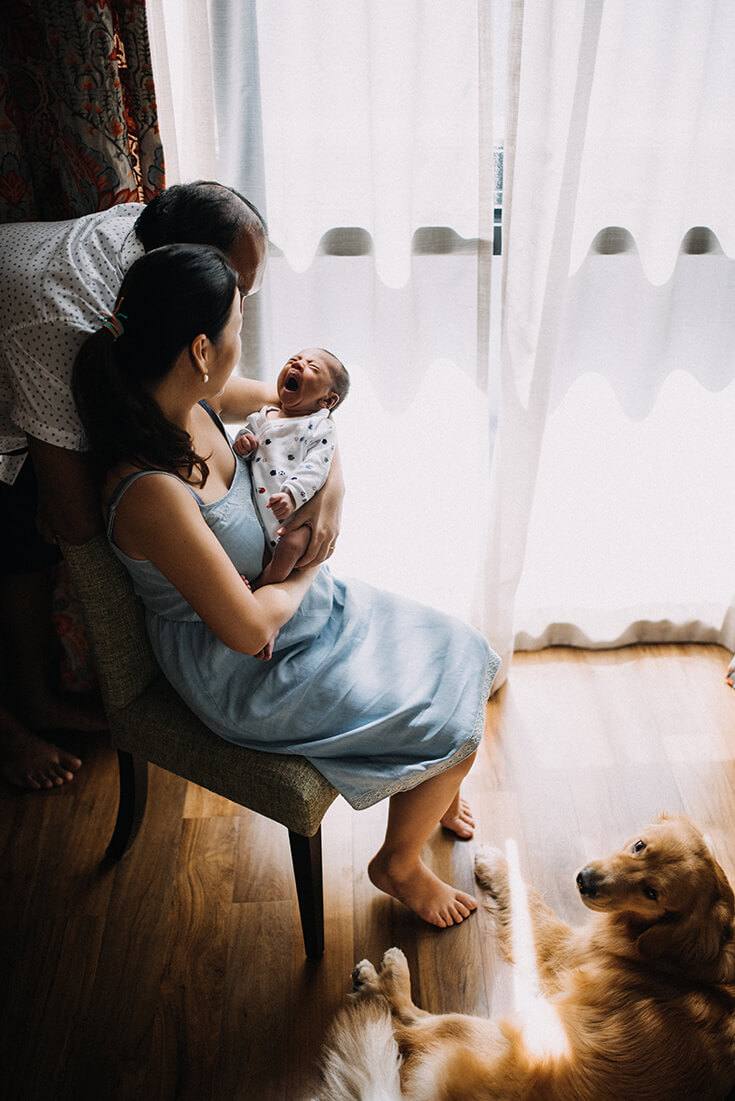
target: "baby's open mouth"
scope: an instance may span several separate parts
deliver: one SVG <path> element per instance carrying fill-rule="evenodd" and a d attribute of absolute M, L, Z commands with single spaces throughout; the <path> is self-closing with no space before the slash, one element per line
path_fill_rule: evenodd
<path fill-rule="evenodd" d="M 298 391 L 299 387 L 299 381 L 297 377 L 292 375 L 286 380 L 285 384 L 285 388 L 290 391 Z"/>

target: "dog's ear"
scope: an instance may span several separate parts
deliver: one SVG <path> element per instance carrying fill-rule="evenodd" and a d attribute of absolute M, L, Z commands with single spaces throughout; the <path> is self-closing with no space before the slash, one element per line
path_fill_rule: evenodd
<path fill-rule="evenodd" d="M 669 915 L 646 930 L 637 940 L 638 949 L 644 958 L 651 959 L 662 957 L 676 960 L 684 966 L 693 966 L 715 962 L 719 957 L 724 945 L 732 940 L 735 903 L 733 892 L 722 869 L 713 861 L 716 882 L 714 893 L 704 891 L 694 909 L 688 914 Z"/>

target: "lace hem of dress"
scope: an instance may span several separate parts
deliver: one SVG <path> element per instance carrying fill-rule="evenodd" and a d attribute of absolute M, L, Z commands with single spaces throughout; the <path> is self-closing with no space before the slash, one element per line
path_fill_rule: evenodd
<path fill-rule="evenodd" d="M 375 789 L 365 796 L 347 800 L 352 807 L 357 810 L 366 809 L 378 802 L 400 792 L 410 790 L 433 776 L 445 771 L 464 760 L 478 748 L 484 731 L 485 711 L 491 688 L 500 666 L 501 660 L 495 652 L 491 651 L 485 673 L 479 707 L 471 736 L 448 760 L 438 763 L 417 776 L 406 777 L 392 781 L 381 788 Z"/>

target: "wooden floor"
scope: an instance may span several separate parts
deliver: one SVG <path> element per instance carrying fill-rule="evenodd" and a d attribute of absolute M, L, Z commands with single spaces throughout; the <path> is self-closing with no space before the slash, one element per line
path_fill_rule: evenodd
<path fill-rule="evenodd" d="M 382 837 L 386 806 L 358 813 L 337 800 L 324 821 L 326 952 L 320 964 L 304 961 L 285 829 L 153 768 L 148 812 L 136 845 L 118 867 L 101 864 L 116 810 L 116 761 L 109 747 L 99 744 L 85 751 L 85 766 L 71 787 L 49 795 L 0 790 L 2 953 L 2 1072 L 8 1101 L 77 1101 L 82 1098 L 210 1101 L 298 1101 L 308 1098 L 313 1063 L 326 1027 L 349 986 L 350 969 L 364 955 L 376 960 L 389 945 L 400 944 L 410 959 L 417 1000 L 432 1011 L 454 1010 L 485 1014 L 511 1005 L 510 975 L 497 960 L 482 912 L 450 931 L 432 930 L 371 887 L 364 866 Z M 516 657 L 509 681 L 489 705 L 486 737 L 466 787 L 478 820 L 477 841 L 517 842 L 523 871 L 572 922 L 585 914 L 575 896 L 574 874 L 585 858 L 604 855 L 662 810 L 684 811 L 709 835 L 718 858 L 735 882 L 735 693 L 723 681 L 729 655 L 717 646 L 636 647 L 600 653 L 555 649 Z M 429 843 L 429 859 L 440 873 L 471 889 L 474 843 L 453 843 L 438 831 Z"/>

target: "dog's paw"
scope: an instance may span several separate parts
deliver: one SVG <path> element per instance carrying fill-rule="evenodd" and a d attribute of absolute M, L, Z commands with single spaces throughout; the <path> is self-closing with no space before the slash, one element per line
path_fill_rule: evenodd
<path fill-rule="evenodd" d="M 368 959 L 364 959 L 356 964 L 352 972 L 353 991 L 358 994 L 374 992 L 379 989 L 379 982 L 376 970 L 372 963 Z"/>
<path fill-rule="evenodd" d="M 477 851 L 474 861 L 474 874 L 481 887 L 494 899 L 500 899 L 506 897 L 508 890 L 508 862 L 502 851 L 489 845 L 483 845 Z"/>
<path fill-rule="evenodd" d="M 392 947 L 385 952 L 382 958 L 380 968 L 380 974 L 381 978 L 388 977 L 393 980 L 400 980 L 404 979 L 408 980 L 409 974 L 408 962 L 405 955 L 402 950 L 396 947 Z"/>
<path fill-rule="evenodd" d="M 396 946 L 384 952 L 379 969 L 379 980 L 382 992 L 394 1012 L 398 1013 L 402 1020 L 406 1021 L 414 1016 L 416 1012 L 416 1008 L 413 1004 L 411 996 L 411 982 L 408 962 L 403 952 Z"/>

